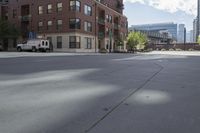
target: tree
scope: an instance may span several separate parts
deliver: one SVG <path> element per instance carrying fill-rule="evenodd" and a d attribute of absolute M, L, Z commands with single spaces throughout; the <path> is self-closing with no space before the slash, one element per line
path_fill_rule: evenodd
<path fill-rule="evenodd" d="M 200 46 L 200 36 L 198 36 L 197 41 L 197 42 Z"/>
<path fill-rule="evenodd" d="M 130 33 L 129 34 L 127 40 L 128 47 L 129 47 L 131 51 L 134 51 L 135 49 L 140 50 L 144 50 L 147 44 L 148 40 L 146 36 L 147 35 L 142 34 L 144 33 L 138 32 L 132 32 Z"/>
<path fill-rule="evenodd" d="M 6 20 L 0 19 L 0 42 L 4 42 L 6 40 L 13 39 L 17 39 L 19 37 L 20 33 L 18 29 L 13 25 L 11 24 Z M 4 43 L 3 45 L 5 46 Z"/>
<path fill-rule="evenodd" d="M 0 20 L 0 40 L 5 40 L 3 39 L 8 38 L 9 34 L 9 27 L 8 23 L 4 20 Z"/>
<path fill-rule="evenodd" d="M 121 39 L 123 38 L 118 38 L 116 41 L 116 45 L 119 46 L 123 46 L 124 44 L 123 40 Z"/>
<path fill-rule="evenodd" d="M 13 25 L 11 24 L 6 20 L 4 20 L 0 19 L 0 40 L 9 39 L 14 39 L 19 37 L 20 33 L 18 29 Z"/>
<path fill-rule="evenodd" d="M 148 40 L 148 39 L 146 35 L 142 33 L 139 32 L 139 42 L 136 48 L 138 50 L 144 50 L 146 47 L 148 43 L 147 44 Z"/>

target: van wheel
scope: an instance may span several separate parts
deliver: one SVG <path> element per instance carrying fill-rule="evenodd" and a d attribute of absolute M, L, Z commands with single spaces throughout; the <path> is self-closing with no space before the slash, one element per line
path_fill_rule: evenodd
<path fill-rule="evenodd" d="M 18 47 L 17 50 L 19 52 L 23 51 L 22 50 L 21 47 Z"/>
<path fill-rule="evenodd" d="M 37 51 L 36 47 L 32 47 L 32 52 L 37 52 Z"/>

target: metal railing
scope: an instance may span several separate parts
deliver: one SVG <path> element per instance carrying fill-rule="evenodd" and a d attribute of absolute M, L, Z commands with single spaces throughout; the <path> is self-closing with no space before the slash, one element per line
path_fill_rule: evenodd
<path fill-rule="evenodd" d="M 105 22 L 105 19 L 103 18 L 99 18 L 98 21 L 99 24 L 103 24 L 104 26 Z"/>
<path fill-rule="evenodd" d="M 105 33 L 103 32 L 99 32 L 98 34 L 98 38 L 101 39 L 105 38 Z"/>
<path fill-rule="evenodd" d="M 26 15 L 21 17 L 21 21 L 30 21 L 31 17 L 30 15 Z"/>

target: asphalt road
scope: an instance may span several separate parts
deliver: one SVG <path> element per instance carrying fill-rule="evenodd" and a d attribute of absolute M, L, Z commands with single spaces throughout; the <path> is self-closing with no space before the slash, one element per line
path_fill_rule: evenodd
<path fill-rule="evenodd" d="M 7 56 L 1 53 L 3 56 L 0 60 L 0 133 L 200 133 L 200 54 L 193 54 L 189 56 L 182 53 L 181 55 L 161 54 L 131 55 L 127 54 L 97 55 L 64 55 L 60 54 L 56 56 L 52 54 L 51 56 Z"/>

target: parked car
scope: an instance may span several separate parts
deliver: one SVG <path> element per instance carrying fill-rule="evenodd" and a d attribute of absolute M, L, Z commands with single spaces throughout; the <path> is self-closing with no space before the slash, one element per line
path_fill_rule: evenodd
<path fill-rule="evenodd" d="M 32 52 L 42 51 L 47 52 L 45 51 L 50 50 L 49 40 L 48 42 L 48 40 L 40 39 L 32 39 L 34 40 L 29 40 L 24 42 L 20 44 L 17 44 L 17 51 L 21 52 L 22 51 L 34 51 Z"/>

